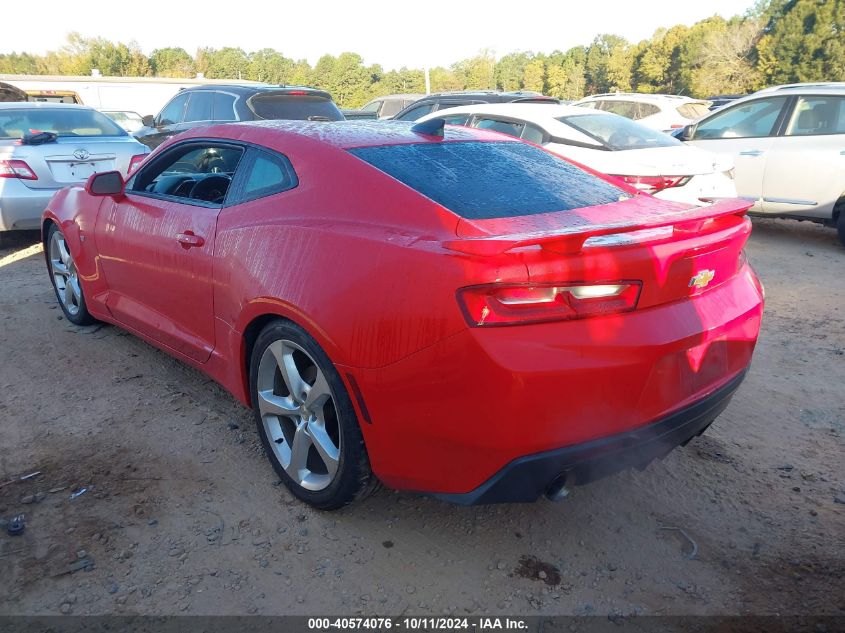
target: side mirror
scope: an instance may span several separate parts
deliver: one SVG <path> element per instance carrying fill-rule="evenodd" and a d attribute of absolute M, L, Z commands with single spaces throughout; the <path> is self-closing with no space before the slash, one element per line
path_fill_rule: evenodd
<path fill-rule="evenodd" d="M 695 124 L 689 124 L 681 129 L 678 134 L 677 138 L 682 141 L 691 141 L 693 138 L 695 132 L 696 126 Z"/>
<path fill-rule="evenodd" d="M 124 188 L 125 184 L 122 176 L 119 171 L 110 171 L 93 174 L 89 177 L 86 183 L 85 188 L 86 193 L 92 196 L 122 196 L 124 192 Z"/>
<path fill-rule="evenodd" d="M 155 125 L 155 117 L 152 115 L 146 115 L 142 117 L 142 122 L 144 126 L 149 127 L 154 127 Z"/>

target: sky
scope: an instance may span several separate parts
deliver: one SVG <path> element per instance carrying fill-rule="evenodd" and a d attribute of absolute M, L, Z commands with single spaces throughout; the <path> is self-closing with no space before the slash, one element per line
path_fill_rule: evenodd
<path fill-rule="evenodd" d="M 87 37 L 100 37 L 121 42 L 137 41 L 147 55 L 155 48 L 178 46 L 193 54 L 198 47 L 239 47 L 248 52 L 271 47 L 294 59 L 306 58 L 312 65 L 324 53 L 358 52 L 367 64 L 380 63 L 385 69 L 448 65 L 489 48 L 499 56 L 516 51 L 549 52 L 587 44 L 599 33 L 615 33 L 635 42 L 650 37 L 657 28 L 692 23 L 715 14 L 730 17 L 744 12 L 754 4 L 753 0 L 707 0 L 698 3 L 681 0 L 507 0 L 427 0 L 423 2 L 402 0 L 278 0 L 274 2 L 233 0 L 143 0 L 128 3 L 111 0 L 29 0 L 27 14 L 43 16 L 34 28 L 3 28 L 0 53 L 28 52 L 41 54 L 61 47 L 68 32 L 76 31 Z"/>

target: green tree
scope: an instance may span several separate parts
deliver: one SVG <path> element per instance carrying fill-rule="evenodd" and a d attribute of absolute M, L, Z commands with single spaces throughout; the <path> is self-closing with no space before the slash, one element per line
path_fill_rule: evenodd
<path fill-rule="evenodd" d="M 150 56 L 150 64 L 154 75 L 160 77 L 190 78 L 194 76 L 196 72 L 194 61 L 190 54 L 182 48 L 176 47 L 169 47 L 153 50 Z"/>
<path fill-rule="evenodd" d="M 203 73 L 205 77 L 223 79 L 245 79 L 248 72 L 249 60 L 245 52 L 239 48 L 226 47 L 221 49 L 205 48 L 200 48 L 197 52 L 195 59 L 197 71 Z"/>
<path fill-rule="evenodd" d="M 845 81 L 845 0 L 778 0 L 768 5 L 761 13 L 766 21 L 765 35 L 758 44 L 759 68 L 767 84 L 813 81 Z"/>
<path fill-rule="evenodd" d="M 484 49 L 477 55 L 471 58 L 460 61 L 453 65 L 452 69 L 455 75 L 460 81 L 461 87 L 458 89 L 477 90 L 491 90 L 496 88 L 495 70 L 496 60 L 492 51 Z"/>
<path fill-rule="evenodd" d="M 248 55 L 249 61 L 246 75 L 247 79 L 274 84 L 286 84 L 291 83 L 295 64 L 293 60 L 286 58 L 279 52 L 273 49 L 266 48 Z"/>
<path fill-rule="evenodd" d="M 527 63 L 525 67 L 524 74 L 523 87 L 525 90 L 543 93 L 545 89 L 545 77 L 546 73 L 545 62 L 542 57 L 537 56 Z"/>
<path fill-rule="evenodd" d="M 516 91 L 523 88 L 525 69 L 533 55 L 525 52 L 516 52 L 504 56 L 495 64 L 494 73 L 494 77 L 497 88 L 504 91 Z"/>
<path fill-rule="evenodd" d="M 633 62 L 633 50 L 630 44 L 623 38 L 616 35 L 604 34 L 596 37 L 587 50 L 585 65 L 586 82 L 588 91 L 592 93 L 601 93 L 616 90 L 626 91 L 631 89 L 631 77 Z"/>

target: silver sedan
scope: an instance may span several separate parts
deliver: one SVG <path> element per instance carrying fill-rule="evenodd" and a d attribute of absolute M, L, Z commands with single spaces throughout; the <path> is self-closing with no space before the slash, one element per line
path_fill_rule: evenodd
<path fill-rule="evenodd" d="M 108 117 L 86 106 L 66 104 L 23 102 L 0 103 L 0 231 L 39 229 L 42 213 L 55 192 L 64 187 L 86 181 L 91 174 L 105 171 L 118 170 L 126 174 L 145 157 L 149 150 Z"/>

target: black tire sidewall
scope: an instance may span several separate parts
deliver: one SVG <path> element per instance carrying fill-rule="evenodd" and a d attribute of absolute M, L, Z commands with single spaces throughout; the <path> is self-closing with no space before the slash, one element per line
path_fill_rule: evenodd
<path fill-rule="evenodd" d="M 265 451 L 278 476 L 295 497 L 319 509 L 326 510 L 337 509 L 355 499 L 369 481 L 371 475 L 361 432 L 355 411 L 342 379 L 327 355 L 315 340 L 303 329 L 294 323 L 280 319 L 267 325 L 259 335 L 253 347 L 249 368 L 250 392 L 258 433 Z M 265 431 L 257 402 L 257 371 L 262 356 L 269 345 L 280 339 L 290 340 L 305 349 L 322 371 L 332 391 L 340 429 L 340 453 L 338 469 L 334 479 L 328 487 L 320 491 L 306 490 L 288 475 L 275 455 Z"/>
<path fill-rule="evenodd" d="M 45 252 L 50 280 L 59 306 L 67 320 L 72 323 L 79 326 L 84 326 L 93 324 L 98 321 L 91 316 L 87 309 L 82 281 L 79 281 L 80 289 L 80 299 L 78 312 L 74 315 L 69 312 L 62 301 L 55 283 L 49 251 L 54 233 L 61 232 L 57 225 L 52 223 L 46 237 Z"/>

